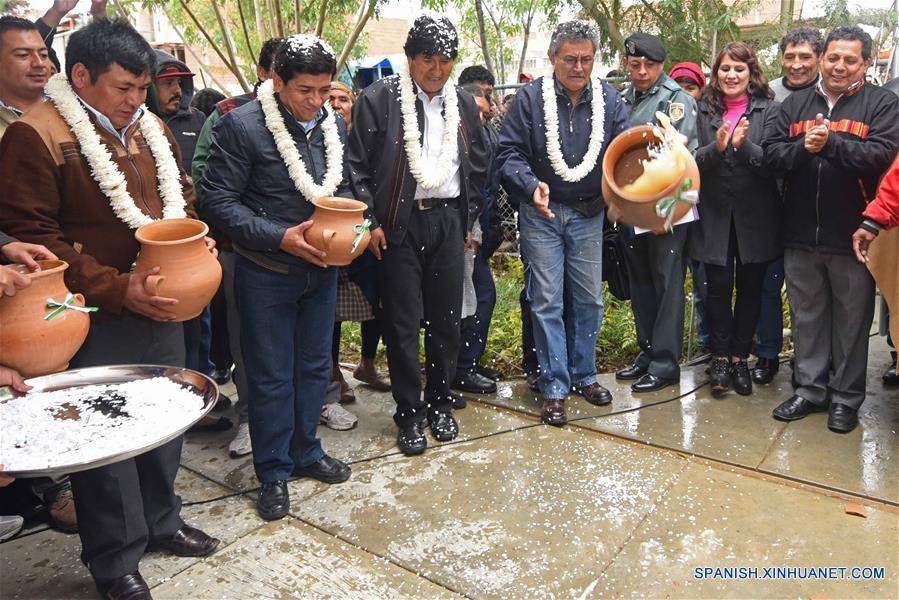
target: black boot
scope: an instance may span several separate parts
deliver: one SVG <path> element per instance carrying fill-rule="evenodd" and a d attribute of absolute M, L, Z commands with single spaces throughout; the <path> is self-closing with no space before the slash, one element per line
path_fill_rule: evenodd
<path fill-rule="evenodd" d="M 714 395 L 720 395 L 726 393 L 731 388 L 731 382 L 732 364 L 728 358 L 714 357 L 710 365 L 710 370 L 711 390 Z"/>
<path fill-rule="evenodd" d="M 759 357 L 759 358 L 752 370 L 751 375 L 754 382 L 758 384 L 765 384 L 770 383 L 779 370 L 779 362 L 777 358 L 769 358 Z"/>
<path fill-rule="evenodd" d="M 752 379 L 749 370 L 747 361 L 745 360 L 736 361 L 733 365 L 731 377 L 733 386 L 735 390 L 738 394 L 746 396 L 752 394 Z"/>

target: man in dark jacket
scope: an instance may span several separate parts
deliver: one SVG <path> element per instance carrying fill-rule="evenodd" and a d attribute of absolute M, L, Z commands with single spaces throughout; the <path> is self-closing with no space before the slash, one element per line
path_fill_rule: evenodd
<path fill-rule="evenodd" d="M 199 134 L 203 127 L 206 117 L 201 111 L 189 106 L 194 94 L 193 73 L 188 69 L 187 65 L 166 52 L 156 50 L 157 62 L 152 85 L 148 94 L 148 108 L 163 120 L 175 136 L 182 154 L 182 161 L 185 171 L 190 173 L 192 160 Z"/>
<path fill-rule="evenodd" d="M 634 381 L 630 388 L 635 392 L 652 392 L 679 382 L 680 374 L 679 361 L 683 344 L 684 284 L 687 256 L 685 248 L 691 224 L 676 225 L 673 232 L 656 235 L 650 232 L 632 236 L 625 244 L 625 261 L 630 282 L 631 301 L 640 353 L 632 366 L 618 371 L 615 378 Z M 676 129 L 687 138 L 687 147 L 692 151 L 697 148 L 696 127 L 696 104 L 692 97 L 664 72 L 665 49 L 658 37 L 645 33 L 635 33 L 625 41 L 627 73 L 631 84 L 621 93 L 629 108 L 631 124 L 657 123 L 656 112 L 666 114 Z M 626 228 L 627 235 L 633 233 L 632 228 Z"/>
<path fill-rule="evenodd" d="M 296 34 L 284 42 L 275 55 L 272 80 L 260 87 L 258 99 L 228 113 L 216 127 L 201 187 L 200 207 L 203 215 L 232 241 L 237 258 L 235 288 L 241 320 L 241 343 L 249 391 L 249 424 L 256 475 L 263 485 L 256 508 L 262 518 L 270 520 L 284 517 L 291 508 L 286 479 L 296 475 L 311 477 L 327 483 L 338 483 L 350 478 L 350 466 L 325 454 L 316 435 L 331 370 L 331 344 L 336 297 L 337 271 L 323 263 L 324 253 L 305 242 L 304 233 L 311 225 L 314 196 L 350 196 L 346 160 L 341 161 L 339 173 L 328 167 L 334 151 L 343 156 L 347 130 L 341 117 L 324 109 L 336 67 L 336 57 L 328 44 L 316 36 Z M 290 135 L 300 157 L 282 156 L 267 122 L 275 122 Z M 325 142 L 336 134 L 340 142 Z"/>
<path fill-rule="evenodd" d="M 501 128 L 496 160 L 505 189 L 520 200 L 521 253 L 526 265 L 526 286 L 530 302 L 540 375 L 538 384 L 544 396 L 542 419 L 549 424 L 561 425 L 567 422 L 564 401 L 572 388 L 595 406 L 612 402 L 611 393 L 597 382 L 595 347 L 603 316 L 602 289 L 602 232 L 604 205 L 600 190 L 602 156 L 611 139 L 629 127 L 627 109 L 616 90 L 591 75 L 599 38 L 595 26 L 586 21 L 572 21 L 560 24 L 552 35 L 548 55 L 555 69 L 551 78 L 541 77 L 520 89 Z M 563 316 L 563 297 L 566 291 L 569 298 Z M 549 130 L 555 139 L 546 136 Z"/>
<path fill-rule="evenodd" d="M 450 441 L 458 435 L 458 425 L 453 416 L 450 388 L 459 348 L 464 244 L 480 209 L 487 162 L 478 110 L 471 95 L 447 84 L 458 50 L 458 37 L 449 19 L 420 16 L 410 30 L 404 47 L 409 71 L 377 81 L 364 90 L 354 106 L 349 155 L 356 195 L 369 206 L 373 227 L 370 248 L 379 262 L 379 285 L 384 312 L 384 331 L 393 395 L 398 407 L 393 418 L 399 427 L 398 446 L 404 454 L 420 454 L 428 446 L 423 430 L 426 419 L 437 441 Z M 419 329 L 423 318 L 427 329 L 425 341 L 426 385 L 422 399 L 419 360 Z"/>
<path fill-rule="evenodd" d="M 875 198 L 878 180 L 892 162 L 899 147 L 899 100 L 894 94 L 866 83 L 865 74 L 872 57 L 872 39 L 858 27 L 837 27 L 828 36 L 821 65 L 823 79 L 814 87 L 794 93 L 783 102 L 778 118 L 768 125 L 765 136 L 766 161 L 785 173 L 785 264 L 787 288 L 793 315 L 796 394 L 773 410 L 774 418 L 791 421 L 831 407 L 827 426 L 835 432 L 850 432 L 857 424 L 857 412 L 865 397 L 869 332 L 874 311 L 874 281 L 867 269 L 853 258 L 852 237 L 868 201 Z"/>

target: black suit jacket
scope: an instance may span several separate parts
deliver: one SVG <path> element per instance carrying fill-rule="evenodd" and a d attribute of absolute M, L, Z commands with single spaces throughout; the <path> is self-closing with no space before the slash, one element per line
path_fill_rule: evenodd
<path fill-rule="evenodd" d="M 353 125 L 349 140 L 348 155 L 353 190 L 356 198 L 366 203 L 369 208 L 367 216 L 373 220 L 373 228 L 382 227 L 389 243 L 402 243 L 412 211 L 417 183 L 410 171 L 403 141 L 402 113 L 399 98 L 399 77 L 395 75 L 377 81 L 363 90 L 353 107 Z M 457 89 L 461 121 L 458 134 L 462 201 L 468 208 L 464 232 L 470 230 L 479 214 L 482 204 L 481 191 L 485 182 L 489 158 L 480 121 L 478 109 L 472 95 L 465 91 Z M 416 99 L 420 131 L 424 129 L 422 102 Z"/>

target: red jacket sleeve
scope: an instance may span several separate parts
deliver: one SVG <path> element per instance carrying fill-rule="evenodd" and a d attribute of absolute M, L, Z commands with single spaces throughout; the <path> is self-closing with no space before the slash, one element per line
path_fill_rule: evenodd
<path fill-rule="evenodd" d="M 899 159 L 897 159 L 882 180 L 876 198 L 869 203 L 863 214 L 864 218 L 872 219 L 888 229 L 899 225 Z"/>

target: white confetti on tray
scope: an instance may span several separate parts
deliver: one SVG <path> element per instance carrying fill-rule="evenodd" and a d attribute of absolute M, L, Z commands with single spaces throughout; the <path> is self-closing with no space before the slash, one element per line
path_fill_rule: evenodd
<path fill-rule="evenodd" d="M 57 391 L 32 393 L 0 403 L 0 461 L 6 471 L 27 471 L 87 463 L 135 450 L 151 444 L 195 422 L 203 414 L 204 404 L 203 397 L 191 389 L 165 377 L 154 377 L 121 383 L 79 386 Z"/>

